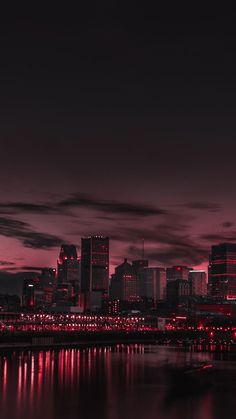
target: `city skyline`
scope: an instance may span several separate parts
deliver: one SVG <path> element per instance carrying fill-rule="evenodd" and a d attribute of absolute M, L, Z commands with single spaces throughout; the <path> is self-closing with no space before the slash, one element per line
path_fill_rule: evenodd
<path fill-rule="evenodd" d="M 104 0 L 100 1 L 53 4 L 38 2 L 10 4 L 11 10 L 2 9 L 0 29 L 0 333 L 0 399 L 1 419 L 42 419 L 73 419 L 127 419 L 231 418 L 235 416 L 236 290 L 236 117 L 236 36 L 235 13 L 231 5 L 202 2 L 150 2 Z"/>
<path fill-rule="evenodd" d="M 50 267 L 43 264 L 36 266 L 24 266 L 23 269 L 16 272 L 14 268 L 9 272 L 2 270 L 2 275 L 0 275 L 0 290 L 7 292 L 17 293 L 21 294 L 22 281 L 28 278 L 29 280 L 35 276 L 37 278 L 37 272 L 51 270 L 57 272 L 57 280 L 59 286 L 64 281 L 72 283 L 81 279 L 81 272 L 77 279 L 77 270 L 80 271 L 81 261 L 85 260 L 89 257 L 91 250 L 87 249 L 82 250 L 80 245 L 78 250 L 75 244 L 62 243 L 60 247 L 59 258 L 57 253 L 56 261 Z M 211 253 L 213 248 L 217 248 L 225 245 L 235 249 L 236 243 L 226 243 L 212 244 L 209 250 L 207 264 L 200 268 L 195 266 L 188 266 L 181 261 L 177 264 L 165 263 L 167 264 L 158 265 L 148 259 L 145 254 L 144 241 L 142 240 L 141 254 L 136 258 L 132 256 L 129 260 L 135 269 L 136 263 L 138 268 L 143 267 L 153 269 L 164 269 L 170 279 L 178 278 L 187 279 L 190 272 L 204 272 L 207 279 L 207 274 L 211 266 Z M 111 268 L 109 247 L 110 238 L 96 235 L 95 236 L 81 237 L 82 249 L 83 243 L 90 247 L 90 242 L 94 242 L 95 250 L 94 258 L 95 268 L 97 263 L 102 268 L 101 275 L 103 276 L 98 275 L 98 281 L 104 281 L 103 274 L 103 269 L 107 270 L 106 277 L 107 286 L 97 289 L 98 291 L 105 290 L 108 285 L 108 278 L 112 278 L 118 267 L 128 260 L 125 254 L 117 263 L 112 270 Z M 87 277 L 86 281 L 89 283 L 92 277 L 86 272 Z M 68 279 L 67 275 L 71 275 L 71 279 Z M 66 279 L 63 279 L 64 275 Z"/>
<path fill-rule="evenodd" d="M 229 234 L 207 234 L 199 235 L 199 239 L 208 243 L 199 247 L 197 240 L 195 246 L 195 255 L 193 241 L 188 251 L 187 247 L 190 242 L 186 236 L 181 235 L 180 229 L 177 225 L 173 226 L 173 230 L 171 233 L 171 227 L 163 224 L 156 228 L 156 232 L 139 228 L 134 228 L 130 227 L 126 233 L 125 228 L 121 229 L 120 237 L 111 236 L 107 230 L 106 233 L 111 239 L 111 245 L 113 250 L 111 253 L 112 259 L 110 264 L 112 272 L 118 262 L 125 257 L 132 259 L 137 259 L 142 258 L 143 248 L 144 247 L 145 257 L 150 260 L 152 264 L 157 264 L 161 266 L 181 265 L 192 265 L 197 268 L 208 264 L 209 251 L 213 241 L 218 242 L 235 242 L 234 233 L 231 229 L 233 223 L 224 222 L 221 227 Z M 20 246 L 25 247 L 25 263 L 20 262 L 21 258 L 16 257 L 8 254 L 7 260 L 1 260 L 1 270 L 18 271 L 23 269 L 27 269 L 31 266 L 43 267 L 48 266 L 56 266 L 58 248 L 66 241 L 55 236 L 28 230 L 27 223 L 19 221 L 18 226 L 13 225 L 18 223 L 8 216 L 8 219 L 12 225 L 8 228 L 16 231 L 16 236 Z M 135 207 L 131 205 L 127 210 L 128 213 L 145 211 L 151 215 L 142 216 L 147 217 L 153 216 L 152 212 L 159 211 L 152 207 Z M 37 256 L 33 263 L 28 263 L 32 250 L 39 255 L 41 250 L 44 257 Z M 116 242 L 122 242 L 122 232 L 125 239 L 123 245 L 120 245 L 119 255 L 113 253 L 116 248 Z M 71 240 L 66 242 L 69 244 L 75 244 L 78 250 L 80 250 L 80 243 Z M 6 237 L 10 237 L 9 243 L 15 239 L 9 232 L 6 232 Z M 172 251 L 170 246 L 173 240 L 177 250 L 176 252 Z M 128 233 L 134 234 L 135 239 L 130 239 L 124 235 Z M 160 244 L 169 245 L 164 253 Z M 98 233 L 85 236 L 78 236 L 78 241 L 83 237 L 88 237 L 99 234 Z M 184 250 L 184 246 L 186 246 L 186 251 L 183 255 L 179 254 L 180 249 Z M 187 229 L 187 224 L 182 227 Z M 208 209 L 210 214 L 213 210 Z M 184 238 L 186 238 L 186 243 L 184 243 Z M 164 217 L 167 214 L 163 212 Z M 77 234 L 71 234 L 72 237 Z M 31 212 L 31 208 L 27 211 Z M 174 216 L 171 213 L 170 217 Z M 13 260 L 17 261 L 14 264 Z"/>

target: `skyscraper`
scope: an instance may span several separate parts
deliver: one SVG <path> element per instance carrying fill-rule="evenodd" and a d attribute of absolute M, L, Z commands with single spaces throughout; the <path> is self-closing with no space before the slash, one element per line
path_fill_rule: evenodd
<path fill-rule="evenodd" d="M 139 298 L 138 276 L 135 267 L 128 263 L 127 259 L 124 259 L 124 262 L 115 268 L 115 272 L 111 278 L 111 297 L 117 299 L 130 302 L 138 300 Z"/>
<path fill-rule="evenodd" d="M 150 268 L 144 268 L 140 270 L 138 275 L 139 281 L 140 296 L 143 297 L 152 298 L 155 304 L 159 300 L 165 300 L 166 284 L 166 271 L 164 268 L 152 267 Z"/>
<path fill-rule="evenodd" d="M 85 298 L 85 309 L 94 311 L 95 310 L 101 308 L 102 299 L 108 296 L 109 282 L 109 238 L 101 236 L 92 236 L 90 237 L 81 239 L 81 292 Z"/>
<path fill-rule="evenodd" d="M 72 294 L 73 302 L 76 303 L 80 288 L 80 262 L 77 253 L 76 246 L 74 245 L 62 244 L 61 249 L 58 261 L 58 285 L 60 286 L 63 284 L 70 284 L 72 287 Z"/>
<path fill-rule="evenodd" d="M 174 280 L 179 279 L 184 280 L 188 280 L 189 271 L 193 269 L 186 266 L 178 265 L 177 266 L 173 266 L 169 268 L 166 269 L 167 280 Z"/>
<path fill-rule="evenodd" d="M 188 301 L 190 294 L 190 282 L 182 279 L 175 279 L 177 280 L 168 281 L 167 284 L 167 291 L 166 289 L 167 296 L 167 300 L 170 305 L 170 306 L 175 307 L 185 305 L 189 302 Z"/>
<path fill-rule="evenodd" d="M 218 245 L 213 245 L 211 249 L 211 253 L 209 259 L 209 291 L 211 296 L 215 298 L 228 299 L 236 299 L 236 244 L 230 243 L 222 243 Z"/>
<path fill-rule="evenodd" d="M 204 270 L 191 270 L 189 273 L 189 279 L 191 294 L 193 296 L 204 296 L 207 294 L 207 290 L 206 273 Z"/>

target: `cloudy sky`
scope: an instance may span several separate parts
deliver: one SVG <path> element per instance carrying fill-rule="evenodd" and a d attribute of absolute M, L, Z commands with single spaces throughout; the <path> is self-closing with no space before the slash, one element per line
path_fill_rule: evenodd
<path fill-rule="evenodd" d="M 48 10 L 47 13 L 15 11 L 16 16 L 3 16 L 0 31 L 1 60 L 0 65 L 0 119 L 0 186 L 0 266 L 2 274 L 37 266 L 55 266 L 61 242 L 75 243 L 79 250 L 81 236 L 96 234 L 108 235 L 111 239 L 111 269 L 125 256 L 136 259 L 141 256 L 141 240 L 145 238 L 145 253 L 153 265 L 163 266 L 181 263 L 196 267 L 206 266 L 210 246 L 221 241 L 236 241 L 235 215 L 236 153 L 235 139 L 236 127 L 236 92 L 235 17 L 231 10 L 209 9 L 199 2 L 194 11 L 185 6 L 173 8 L 163 6 L 156 10 L 143 3 L 131 2 L 124 7 L 117 1 L 94 2 L 94 7 L 83 8 L 75 14 L 73 10 Z"/>

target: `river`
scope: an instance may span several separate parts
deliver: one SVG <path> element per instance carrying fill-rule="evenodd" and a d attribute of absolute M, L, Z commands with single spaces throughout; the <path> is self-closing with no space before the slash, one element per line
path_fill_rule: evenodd
<path fill-rule="evenodd" d="M 196 353 L 168 347 L 145 345 L 120 345 L 94 348 L 12 352 L 0 354 L 0 419 L 129 419 L 209 419 L 234 418 L 236 402 L 236 362 L 232 354 Z M 188 392 L 186 387 L 180 381 L 178 394 L 173 393 L 164 365 L 187 365 L 197 362 L 207 362 L 212 364 L 217 371 L 213 385 L 199 392 L 195 391 Z"/>

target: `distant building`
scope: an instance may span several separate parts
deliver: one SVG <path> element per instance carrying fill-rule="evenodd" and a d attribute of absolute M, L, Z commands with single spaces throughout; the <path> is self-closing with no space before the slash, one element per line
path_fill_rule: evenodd
<path fill-rule="evenodd" d="M 68 282 L 66 283 L 62 283 L 58 285 L 56 292 L 56 302 L 58 307 L 63 306 L 70 306 L 72 305 L 73 289 L 72 284 Z"/>
<path fill-rule="evenodd" d="M 232 300 L 230 299 L 236 299 L 236 244 L 232 243 L 222 243 L 218 245 L 213 245 L 211 249 L 211 253 L 209 257 L 209 270 L 208 274 L 209 290 L 211 297 L 216 298 Z"/>
<path fill-rule="evenodd" d="M 21 301 L 19 296 L 18 295 L 0 294 L 0 311 L 5 311 L 16 312 L 20 310 L 21 305 Z"/>
<path fill-rule="evenodd" d="M 138 280 L 139 278 L 139 291 L 141 298 L 149 298 L 153 299 L 155 305 L 158 300 L 164 300 L 166 293 L 166 270 L 163 268 L 153 267 L 148 268 L 144 268 L 139 271 Z"/>
<path fill-rule="evenodd" d="M 40 278 L 41 287 L 43 291 L 43 303 L 45 307 L 48 307 L 52 305 L 55 299 L 56 285 L 56 269 L 52 268 L 44 268 L 41 273 Z"/>
<path fill-rule="evenodd" d="M 80 262 L 77 253 L 76 246 L 74 245 L 63 244 L 61 247 L 60 253 L 58 261 L 58 286 L 61 286 L 61 284 L 70 284 L 72 288 L 72 299 L 71 303 L 76 305 L 77 303 L 79 293 L 80 289 Z"/>
<path fill-rule="evenodd" d="M 27 310 L 32 311 L 30 310 L 44 309 L 50 307 L 53 303 L 55 299 L 56 283 L 56 269 L 50 268 L 46 269 L 42 269 L 41 273 L 32 273 L 32 277 L 25 278 L 23 282 L 22 297 L 22 306 Z"/>
<path fill-rule="evenodd" d="M 178 265 L 175 266 L 173 266 L 166 269 L 166 276 L 168 281 L 173 280 L 179 279 L 184 280 L 188 280 L 189 271 L 193 269 L 186 266 Z"/>
<path fill-rule="evenodd" d="M 172 307 L 176 307 L 188 303 L 188 301 L 190 294 L 191 289 L 190 288 L 190 283 L 184 279 L 185 280 L 178 279 L 171 281 L 167 281 L 167 300 Z"/>
<path fill-rule="evenodd" d="M 22 300 L 22 306 L 26 309 L 30 311 L 31 311 L 35 310 L 37 306 L 36 297 L 37 293 L 40 289 L 40 282 L 38 278 L 37 277 L 27 278 L 23 281 Z"/>
<path fill-rule="evenodd" d="M 94 236 L 81 239 L 81 292 L 84 296 L 84 300 L 85 310 L 90 310 L 95 311 L 101 309 L 102 299 L 108 297 L 109 285 L 109 238 L 101 236 Z"/>
<path fill-rule="evenodd" d="M 111 315 L 111 316 L 119 314 L 121 309 L 120 302 L 120 300 L 116 299 L 110 299 L 106 298 L 108 299 L 104 299 L 102 305 L 102 312 L 107 315 Z"/>
<path fill-rule="evenodd" d="M 207 294 L 207 289 L 206 272 L 203 270 L 191 270 L 189 273 L 189 279 L 191 294 L 193 296 L 206 296 Z"/>
<path fill-rule="evenodd" d="M 139 298 L 139 289 L 137 272 L 132 265 L 128 263 L 127 259 L 124 259 L 124 262 L 115 268 L 115 272 L 111 278 L 111 284 L 110 293 L 112 298 L 118 299 L 124 301 L 137 301 Z"/>

